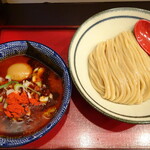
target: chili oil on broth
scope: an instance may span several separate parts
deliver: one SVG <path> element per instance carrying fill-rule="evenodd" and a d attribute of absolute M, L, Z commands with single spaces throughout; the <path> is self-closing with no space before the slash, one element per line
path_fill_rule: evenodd
<path fill-rule="evenodd" d="M 4 113 L 5 107 L 4 109 L 4 105 L 1 101 L 0 104 L 0 127 L 1 125 L 0 132 L 0 136 L 4 136 L 4 137 L 8 136 L 13 137 L 17 137 L 26 136 L 36 132 L 43 128 L 55 115 L 61 104 L 63 96 L 63 79 L 55 72 L 35 59 L 25 55 L 17 55 L 19 56 L 14 56 L 6 59 L 0 62 L 0 68 L 4 68 L 0 70 L 0 77 L 4 78 L 6 77 L 8 68 L 13 64 L 20 63 L 24 63 L 29 65 L 32 67 L 32 71 L 33 69 L 41 67 L 45 69 L 44 73 L 42 75 L 42 85 L 46 86 L 45 90 L 44 88 L 39 92 L 42 92 L 42 95 L 46 96 L 50 95 L 51 99 L 46 102 L 46 104 L 41 104 L 37 106 L 35 105 L 30 104 L 29 106 L 30 110 L 30 115 L 24 115 L 21 119 L 10 117 L 9 117 Z M 0 96 L 3 96 L 3 91 L 4 90 L 0 89 Z M 30 78 L 29 81 L 31 80 Z"/>

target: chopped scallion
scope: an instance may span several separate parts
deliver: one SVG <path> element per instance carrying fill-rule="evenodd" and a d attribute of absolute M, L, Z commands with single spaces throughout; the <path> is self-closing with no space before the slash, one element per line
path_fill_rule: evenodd
<path fill-rule="evenodd" d="M 14 86 L 14 90 L 17 91 L 18 91 L 20 87 L 23 87 L 23 85 L 18 83 L 19 84 L 15 84 Z"/>
<path fill-rule="evenodd" d="M 10 82 L 11 80 L 11 76 L 10 75 L 6 75 L 6 77 L 5 78 L 9 80 Z"/>
<path fill-rule="evenodd" d="M 29 87 L 22 84 L 18 84 L 20 83 L 16 84 L 15 83 L 14 88 L 15 90 L 19 90 L 20 87 L 22 87 L 30 90 L 38 94 L 39 96 L 40 94 L 40 93 Z"/>
<path fill-rule="evenodd" d="M 8 87 L 10 84 L 15 83 L 20 83 L 17 81 L 9 81 L 11 82 L 7 82 L 7 83 L 0 86 L 0 89 Z"/>
<path fill-rule="evenodd" d="M 3 100 L 3 96 L 0 96 L 0 102 L 4 101 Z"/>
<path fill-rule="evenodd" d="M 41 93 L 36 91 L 33 89 L 29 87 L 24 87 L 38 94 L 39 95 L 41 95 Z"/>

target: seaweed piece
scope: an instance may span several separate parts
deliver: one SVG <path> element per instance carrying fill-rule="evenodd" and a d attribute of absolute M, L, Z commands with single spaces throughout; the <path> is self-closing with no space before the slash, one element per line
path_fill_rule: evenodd
<path fill-rule="evenodd" d="M 57 73 L 58 73 L 58 74 L 61 78 L 63 75 L 63 70 L 51 59 L 46 55 L 42 53 L 39 51 L 34 47 L 27 41 L 26 40 L 28 47 L 26 53 L 26 55 L 30 56 L 40 61 L 47 66 Z"/>

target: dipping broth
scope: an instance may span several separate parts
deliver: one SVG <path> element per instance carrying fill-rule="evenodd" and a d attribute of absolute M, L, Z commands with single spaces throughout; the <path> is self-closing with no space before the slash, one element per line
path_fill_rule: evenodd
<path fill-rule="evenodd" d="M 0 121 L 0 136 L 19 137 L 25 136 L 29 135 L 38 131 L 43 127 L 53 118 L 60 106 L 63 98 L 63 79 L 55 72 L 35 59 L 30 57 L 26 55 L 20 55 L 18 56 L 14 56 L 6 59 L 0 62 Z"/>

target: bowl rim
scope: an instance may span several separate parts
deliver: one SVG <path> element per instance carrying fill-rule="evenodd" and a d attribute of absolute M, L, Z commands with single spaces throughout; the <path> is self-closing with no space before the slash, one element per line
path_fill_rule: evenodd
<path fill-rule="evenodd" d="M 50 121 L 48 124 L 38 131 L 30 135 L 23 137 L 16 138 L 8 137 L 0 137 L 0 148 L 11 148 L 25 145 L 34 141 L 37 140 L 42 137 L 47 133 L 54 128 L 57 123 L 59 123 L 62 118 L 67 110 L 68 107 L 70 102 L 72 90 L 72 82 L 68 67 L 67 66 L 65 62 L 61 56 L 54 50 L 50 47 L 46 45 L 39 42 L 34 41 L 30 40 L 13 40 L 11 41 L 0 43 L 0 46 L 3 45 L 19 42 L 23 42 L 27 43 L 28 41 L 32 46 L 32 43 L 36 44 L 41 45 L 51 51 L 55 55 L 55 60 L 57 58 L 60 63 L 61 61 L 62 67 L 62 69 L 65 75 L 63 75 L 63 78 L 66 78 L 66 84 L 64 92 L 66 93 L 66 97 L 63 97 L 62 103 L 56 114 Z M 29 140 L 25 139 L 28 138 L 29 138 Z M 19 139 L 19 143 L 17 142 L 15 142 L 18 141 Z M 16 45 L 14 46 L 18 46 L 20 45 Z M 50 55 L 53 57 L 54 57 L 54 56 Z M 39 46 L 38 48 L 40 49 Z M 12 56 L 11 54 L 10 57 Z M 14 144 L 11 143 L 13 143 L 14 141 Z"/>
<path fill-rule="evenodd" d="M 72 47 L 74 47 L 73 45 L 76 38 L 84 26 L 92 19 L 102 15 L 105 14 L 112 12 L 121 11 L 125 12 L 126 11 L 130 11 L 139 12 L 143 13 L 148 14 L 150 15 L 150 11 L 149 10 L 133 7 L 115 7 L 117 8 L 112 8 L 102 11 L 99 12 L 93 15 L 83 22 L 79 28 L 78 28 L 73 37 L 71 41 L 71 43 L 69 49 L 68 60 L 68 64 L 72 80 L 76 87 L 79 92 L 84 99 L 95 109 L 99 112 L 109 117 L 117 120 L 120 121 L 127 123 L 136 124 L 148 124 L 150 123 L 150 119 L 149 121 L 145 120 L 142 121 L 138 120 L 134 120 L 126 119 L 115 116 L 112 114 L 106 112 L 94 105 L 86 96 L 82 91 L 79 86 L 77 82 L 76 84 L 76 79 L 75 79 L 73 71 L 71 65 L 72 67 L 71 58 L 71 51 Z M 92 24 L 86 28 L 84 32 L 80 35 L 79 34 L 79 38 L 77 38 L 77 42 L 80 38 L 93 24 Z"/>

